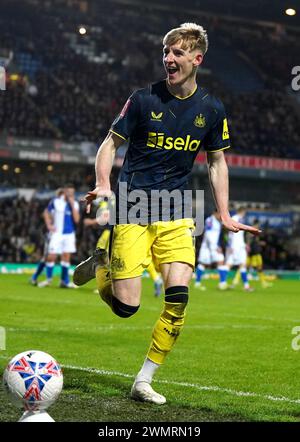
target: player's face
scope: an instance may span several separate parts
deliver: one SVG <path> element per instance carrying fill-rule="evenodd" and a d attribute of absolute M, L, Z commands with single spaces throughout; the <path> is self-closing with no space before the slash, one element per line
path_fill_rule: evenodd
<path fill-rule="evenodd" d="M 197 65 L 198 66 L 202 63 L 203 57 L 201 53 L 197 50 L 191 51 L 187 49 L 182 48 L 182 42 L 178 41 L 176 44 L 169 46 L 165 45 L 163 49 L 163 60 L 165 71 L 166 69 L 168 83 L 171 85 L 179 85 L 184 83 L 190 79 L 195 77 Z"/>
<path fill-rule="evenodd" d="M 74 197 L 75 193 L 75 189 L 71 187 L 65 189 L 65 195 L 68 197 L 72 197 L 70 198 Z"/>

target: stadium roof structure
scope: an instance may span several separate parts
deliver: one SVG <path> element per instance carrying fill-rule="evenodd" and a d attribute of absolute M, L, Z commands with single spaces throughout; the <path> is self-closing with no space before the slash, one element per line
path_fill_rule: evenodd
<path fill-rule="evenodd" d="M 243 20 L 275 23 L 279 23 L 300 29 L 300 0 L 246 0 L 242 1 L 238 0 L 185 0 L 183 5 L 182 0 L 153 0 L 150 2 L 147 0 L 106 0 L 106 5 L 115 3 L 136 5 L 138 7 L 142 6 L 146 8 L 165 10 L 169 11 L 171 9 L 183 11 L 193 11 L 196 13 L 203 13 L 232 18 L 239 18 Z M 92 5 L 97 8 L 101 8 L 103 3 L 98 0 L 48 0 L 47 3 L 54 6 L 62 5 L 79 7 L 83 11 L 87 11 L 88 5 Z M 296 15 L 290 16 L 285 14 L 286 8 L 292 8 L 296 10 Z M 40 0 L 27 0 L 27 3 L 38 4 Z"/>
<path fill-rule="evenodd" d="M 300 27 L 300 0 L 292 0 L 288 1 L 284 0 L 247 0 L 243 1 L 237 0 L 185 0 L 184 4 L 184 8 L 197 11 L 198 12 L 205 12 L 223 16 L 238 17 L 248 20 L 271 22 L 276 22 L 291 26 Z M 146 6 L 162 6 L 183 9 L 182 0 L 166 0 L 162 2 L 159 0 L 152 0 L 151 4 L 146 0 L 114 0 L 123 3 L 133 3 L 140 4 L 144 2 Z M 294 8 L 296 12 L 295 16 L 289 16 L 284 13 L 287 8 Z M 91 1 L 95 0 L 87 0 Z"/>

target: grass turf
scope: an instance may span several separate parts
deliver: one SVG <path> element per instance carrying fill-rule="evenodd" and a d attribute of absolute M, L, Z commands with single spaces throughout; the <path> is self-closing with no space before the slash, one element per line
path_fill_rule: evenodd
<path fill-rule="evenodd" d="M 2 373 L 9 359 L 19 352 L 36 349 L 51 353 L 64 367 L 64 389 L 58 401 L 48 411 L 56 421 L 169 421 L 300 421 L 300 379 L 298 373 L 300 351 L 294 351 L 291 346 L 293 327 L 300 325 L 299 304 L 299 281 L 276 281 L 273 287 L 263 290 L 254 281 L 255 293 L 246 293 L 239 289 L 223 292 L 216 290 L 216 281 L 206 281 L 208 289 L 205 293 L 191 287 L 185 327 L 165 365 L 160 368 L 153 384 L 154 388 L 166 396 L 168 401 L 166 405 L 160 407 L 149 404 L 138 403 L 129 399 L 129 393 L 134 377 L 143 362 L 150 340 L 152 328 L 159 315 L 163 298 L 154 298 L 152 282 L 148 279 L 143 279 L 143 293 L 140 310 L 134 317 L 126 320 L 115 317 L 97 295 L 93 293 L 94 282 L 77 290 L 59 289 L 55 287 L 41 289 L 30 286 L 27 277 L 22 275 L 0 275 L 0 325 L 6 329 L 6 350 L 0 352 L 0 372 Z M 0 421 L 16 421 L 22 413 L 11 405 L 1 386 L 0 391 Z"/>

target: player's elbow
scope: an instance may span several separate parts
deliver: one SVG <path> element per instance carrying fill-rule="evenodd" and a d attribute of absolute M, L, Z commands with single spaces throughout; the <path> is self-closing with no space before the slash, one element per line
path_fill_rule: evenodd
<path fill-rule="evenodd" d="M 225 156 L 223 151 L 217 151 L 215 152 L 207 152 L 207 162 L 209 166 L 211 166 L 213 165 L 226 163 Z"/>

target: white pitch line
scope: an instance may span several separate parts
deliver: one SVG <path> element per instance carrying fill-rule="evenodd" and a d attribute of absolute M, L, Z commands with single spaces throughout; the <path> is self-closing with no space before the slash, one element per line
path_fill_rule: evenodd
<path fill-rule="evenodd" d="M 184 382 L 164 380 L 154 380 L 154 382 L 171 385 L 193 388 L 202 391 L 213 391 L 217 392 L 230 394 L 235 396 L 244 397 L 253 397 L 271 401 L 280 402 L 286 402 L 296 404 L 300 404 L 300 399 L 292 399 L 282 396 L 278 397 L 271 395 L 264 395 L 259 393 L 238 391 L 232 389 L 215 386 L 204 386 L 197 384 Z M 72 369 L 85 372 L 99 374 L 99 375 L 118 376 L 126 378 L 134 379 L 136 376 L 120 372 L 96 369 L 87 367 L 81 367 L 70 365 L 62 365 L 63 368 Z"/>
<path fill-rule="evenodd" d="M 194 325 L 185 325 L 184 330 L 212 330 L 235 329 L 248 329 L 260 331 L 274 329 L 274 328 L 279 329 L 274 326 L 263 326 L 248 324 L 196 324 Z M 126 331 L 145 330 L 152 330 L 154 326 L 130 326 L 115 324 L 110 324 L 108 325 L 98 326 L 91 328 L 89 328 L 88 332 L 107 332 L 119 330 L 121 331 L 126 330 Z M 48 332 L 53 329 L 47 328 L 23 328 L 7 327 L 6 330 L 13 332 Z M 80 331 L 85 330 L 86 332 L 86 327 L 76 327 L 71 330 L 74 331 Z M 64 331 L 66 327 L 58 328 L 56 326 L 56 331 Z M 69 330 L 69 324 L 67 327 Z"/>
<path fill-rule="evenodd" d="M 197 384 L 184 382 L 164 380 L 154 380 L 154 382 L 170 385 L 193 388 L 202 391 L 212 391 L 221 393 L 225 393 L 236 396 L 241 397 L 251 397 L 258 398 L 270 401 L 279 402 L 285 402 L 295 404 L 300 404 L 300 399 L 293 399 L 282 396 L 265 395 L 257 393 L 251 392 L 237 391 L 232 389 L 216 386 L 205 386 Z M 64 367 L 63 368 L 92 373 L 104 376 L 117 376 L 125 378 L 134 379 L 135 375 L 114 371 L 104 370 L 87 367 L 83 367 L 65 364 L 60 366 Z M 7 357 L 0 355 L 0 359 L 10 360 L 12 357 Z"/>
<path fill-rule="evenodd" d="M 285 321 L 291 323 L 289 322 L 299 323 L 299 319 L 285 318 L 279 317 L 281 318 L 277 318 L 266 316 L 259 316 L 249 315 L 237 314 L 227 313 L 225 312 L 221 315 L 224 316 L 236 318 L 250 319 L 257 320 L 276 321 L 276 322 L 281 321 Z"/>

